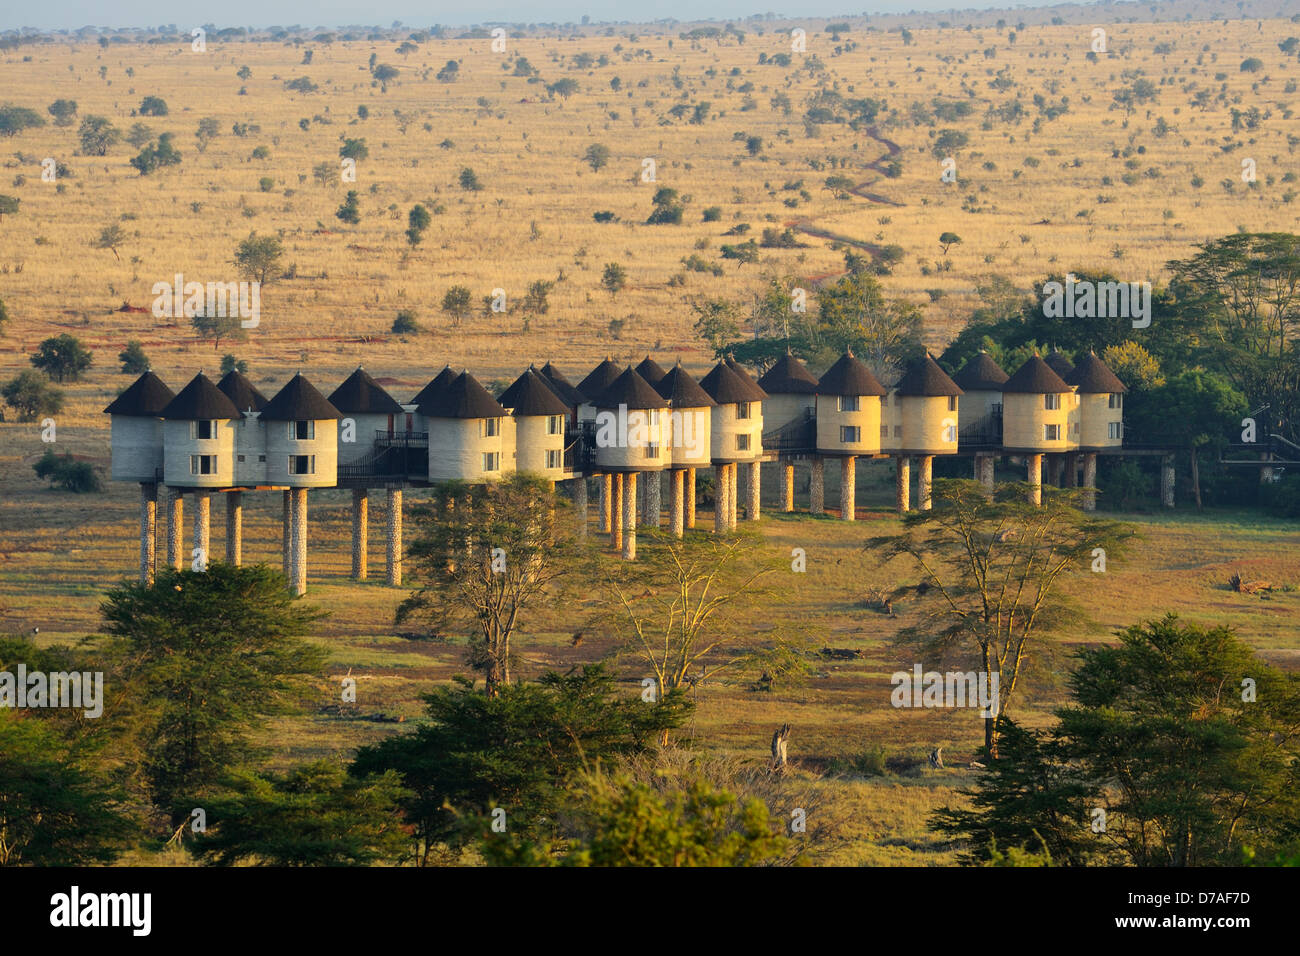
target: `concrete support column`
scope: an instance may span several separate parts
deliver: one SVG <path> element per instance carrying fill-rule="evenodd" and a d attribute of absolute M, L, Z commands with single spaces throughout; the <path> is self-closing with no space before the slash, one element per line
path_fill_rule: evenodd
<path fill-rule="evenodd" d="M 352 564 L 351 575 L 354 580 L 366 580 L 368 573 L 368 490 L 364 488 L 352 490 Z"/>
<path fill-rule="evenodd" d="M 578 538 L 585 539 L 587 535 L 588 515 L 588 497 L 587 480 L 585 476 L 576 479 L 574 486 L 574 506 L 576 525 L 576 533 Z"/>
<path fill-rule="evenodd" d="M 610 500 L 611 508 L 610 530 L 611 548 L 615 550 L 621 550 L 623 539 L 623 525 L 624 495 L 625 489 L 623 473 L 618 473 L 613 476 L 611 496 Z"/>
<path fill-rule="evenodd" d="M 180 488 L 168 488 L 167 559 L 168 566 L 175 570 L 180 570 L 182 565 L 183 517 L 183 494 Z"/>
<path fill-rule="evenodd" d="M 748 520 L 753 521 L 759 520 L 761 513 L 761 461 L 754 461 L 750 465 L 749 499 L 747 513 Z"/>
<path fill-rule="evenodd" d="M 1084 463 L 1083 484 L 1084 488 L 1083 501 L 1083 510 L 1094 511 L 1096 507 L 1096 485 L 1097 457 L 1096 453 L 1085 453 L 1083 457 Z"/>
<path fill-rule="evenodd" d="M 211 493 L 207 491 L 198 491 L 194 493 L 195 503 L 195 511 L 193 521 L 193 536 L 191 568 L 197 563 L 199 567 L 206 569 L 210 559 L 210 517 Z"/>
<path fill-rule="evenodd" d="M 150 587 L 154 582 L 156 570 L 156 530 L 158 485 L 154 482 L 141 482 L 140 534 L 140 583 Z"/>
<path fill-rule="evenodd" d="M 714 470 L 714 532 L 721 535 L 726 532 L 728 525 L 727 485 L 728 481 L 728 470 L 726 465 L 715 465 Z"/>
<path fill-rule="evenodd" d="M 684 531 L 685 503 L 684 499 L 685 473 L 683 469 L 673 469 L 671 473 L 670 498 L 670 521 L 671 533 L 678 538 L 682 538 Z"/>
<path fill-rule="evenodd" d="M 625 478 L 625 490 L 623 518 L 624 530 L 622 545 L 622 556 L 624 560 L 631 561 L 636 559 L 637 507 L 636 509 L 638 476 L 636 472 L 628 472 Z"/>
<path fill-rule="evenodd" d="M 1175 505 L 1175 460 L 1173 455 L 1164 455 L 1161 461 L 1161 500 L 1164 507 L 1172 509 Z"/>
<path fill-rule="evenodd" d="M 975 479 L 981 483 L 987 496 L 992 496 L 994 488 L 994 469 L 996 458 L 992 455 L 978 454 L 974 456 Z"/>
<path fill-rule="evenodd" d="M 686 469 L 684 494 L 685 502 L 685 528 L 694 530 L 696 526 L 696 498 L 697 494 L 696 481 L 697 472 L 695 467 Z"/>
<path fill-rule="evenodd" d="M 1042 462 L 1043 456 L 1040 454 L 1026 455 L 1026 468 L 1029 487 L 1027 501 L 1034 506 L 1041 506 L 1042 496 L 1041 492 L 1042 474 Z"/>
<path fill-rule="evenodd" d="M 611 502 L 613 490 L 613 476 L 609 474 L 598 475 L 599 489 L 599 506 L 600 510 L 599 523 L 599 532 L 603 534 L 611 534 Z"/>
<path fill-rule="evenodd" d="M 387 502 L 387 536 L 386 547 L 387 569 L 387 585 L 394 587 L 401 587 L 403 572 L 403 545 L 402 541 L 403 525 L 403 491 L 399 488 L 388 488 L 386 494 Z"/>
<path fill-rule="evenodd" d="M 920 510 L 931 510 L 933 456 L 918 456 L 917 460 L 918 470 L 918 495 L 918 506 Z"/>
<path fill-rule="evenodd" d="M 644 476 L 647 492 L 647 512 L 645 524 L 652 528 L 659 528 L 662 506 L 662 476 L 660 472 L 648 473 Z"/>
<path fill-rule="evenodd" d="M 814 456 L 810 468 L 810 497 L 809 512 L 813 515 L 819 515 L 824 514 L 825 475 L 824 460 L 819 456 Z"/>
<path fill-rule="evenodd" d="M 300 596 L 306 594 L 307 566 L 307 488 L 295 488 L 290 491 L 291 501 L 291 589 L 294 594 Z"/>
<path fill-rule="evenodd" d="M 236 491 L 226 492 L 226 521 L 225 544 L 225 559 L 226 563 L 237 567 L 242 565 L 242 492 Z"/>
<path fill-rule="evenodd" d="M 842 521 L 855 521 L 856 483 L 856 458 L 852 456 L 841 457 L 841 472 L 840 505 Z"/>
<path fill-rule="evenodd" d="M 287 488 L 282 494 L 282 511 L 283 517 L 282 526 L 282 560 L 283 572 L 286 579 L 290 579 L 291 561 L 291 509 L 290 492 Z"/>
<path fill-rule="evenodd" d="M 739 465 L 735 463 L 728 466 L 728 530 L 735 531 L 738 525 L 739 499 Z"/>
<path fill-rule="evenodd" d="M 1078 486 L 1078 455 L 1075 453 L 1067 453 L 1065 456 L 1065 488 L 1074 488 Z"/>
<path fill-rule="evenodd" d="M 795 511 L 794 500 L 794 464 L 789 462 L 778 462 L 781 475 L 781 508 L 783 512 L 789 513 Z"/>
<path fill-rule="evenodd" d="M 910 509 L 910 457 L 903 455 L 895 457 L 896 469 L 896 509 L 901 514 L 905 514 Z"/>

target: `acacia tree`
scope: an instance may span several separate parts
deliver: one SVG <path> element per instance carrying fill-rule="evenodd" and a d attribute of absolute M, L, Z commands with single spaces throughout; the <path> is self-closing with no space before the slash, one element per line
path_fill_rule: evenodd
<path fill-rule="evenodd" d="M 143 711 L 139 723 L 148 789 L 155 803 L 179 821 L 195 804 L 186 802 L 213 785 L 254 752 L 251 737 L 269 715 L 292 712 L 307 691 L 309 678 L 323 667 L 325 652 L 301 640 L 322 613 L 301 603 L 286 590 L 284 576 L 264 566 L 239 567 L 213 562 L 203 572 L 161 570 L 154 585 L 126 583 L 110 591 L 101 608 L 107 633 L 113 636 L 123 678 L 133 689 L 130 698 Z"/>
<path fill-rule="evenodd" d="M 66 379 L 74 381 L 93 363 L 93 355 L 75 336 L 65 333 L 41 342 L 36 353 L 30 357 L 31 364 L 62 384 Z"/>
<path fill-rule="evenodd" d="M 985 674 L 998 677 L 997 712 L 985 716 L 985 748 L 996 759 L 1001 720 L 1007 715 L 1035 649 L 1050 630 L 1076 616 L 1059 592 L 1066 575 L 1092 567 L 1101 548 L 1103 561 L 1119 557 L 1133 532 L 1126 526 L 1077 509 L 1082 491 L 1041 488 L 1042 506 L 1028 504 L 1025 484 L 1003 484 L 990 499 L 980 482 L 937 478 L 933 484 L 931 509 L 907 513 L 902 536 L 871 539 L 866 546 L 887 558 L 906 555 L 921 570 L 925 587 L 915 589 L 920 615 L 900 633 L 900 641 L 917 646 L 927 660 L 976 658 Z"/>
<path fill-rule="evenodd" d="M 279 238 L 272 236 L 258 237 L 256 232 L 251 232 L 249 237 L 239 243 L 234 256 L 234 262 L 241 274 L 264 285 L 281 274 L 280 264 L 284 254 L 283 246 Z"/>
<path fill-rule="evenodd" d="M 661 547 L 648 548 L 636 565 L 619 564 L 605 571 L 605 588 L 610 613 L 628 649 L 651 669 L 660 693 L 668 697 L 686 685 L 704 681 L 750 657 L 750 653 L 736 646 L 744 631 L 731 614 L 765 592 L 765 579 L 775 572 L 775 565 L 760 558 L 749 534 L 721 539 L 711 535 L 695 535 L 680 539 L 664 538 Z M 666 730 L 660 742 L 666 742 Z"/>
<path fill-rule="evenodd" d="M 581 580 L 581 551 L 576 541 L 560 532 L 555 519 L 556 497 L 548 480 L 516 471 L 497 484 L 476 488 L 456 481 L 439 486 L 434 503 L 414 509 L 417 536 L 408 550 L 421 586 L 399 605 L 396 618 L 399 623 L 412 618 L 426 622 L 435 633 L 459 625 L 475 632 L 467 662 L 484 674 L 488 696 L 495 697 L 510 680 L 512 657 L 511 643 L 528 611 L 546 599 L 557 606 L 577 578 Z"/>

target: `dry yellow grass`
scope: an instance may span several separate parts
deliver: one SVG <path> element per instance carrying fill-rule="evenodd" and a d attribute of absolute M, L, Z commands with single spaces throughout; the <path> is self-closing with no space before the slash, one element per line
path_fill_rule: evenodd
<path fill-rule="evenodd" d="M 21 196 L 22 211 L 0 223 L 0 294 L 14 319 L 0 345 L 0 378 L 13 377 L 42 338 L 68 330 L 96 351 L 96 367 L 68 390 L 56 446 L 107 466 L 109 428 L 100 410 L 129 379 L 116 372 L 115 353 L 135 337 L 174 389 L 229 350 L 250 361 L 253 379 L 269 393 L 299 366 L 326 392 L 361 360 L 405 400 L 446 362 L 469 367 L 484 381 L 512 376 L 530 361 L 552 358 L 576 380 L 606 351 L 632 361 L 648 350 L 700 370 L 709 360 L 684 300 L 693 295 L 746 298 L 764 270 L 807 278 L 835 274 L 841 255 L 816 238 L 804 250 L 764 250 L 759 266 L 727 263 L 721 279 L 687 271 L 683 288 L 666 284 L 692 252 L 716 261 L 723 232 L 739 221 L 761 228 L 797 221 L 908 252 L 884 285 L 926 307 L 928 341 L 942 344 L 972 309 L 977 278 L 998 271 L 1025 288 L 1050 270 L 1111 268 L 1124 278 L 1160 280 L 1165 260 L 1187 255 L 1195 242 L 1236 230 L 1295 230 L 1296 206 L 1284 201 L 1296 127 L 1277 41 L 1289 23 L 1114 24 L 1110 59 L 1087 63 L 1088 29 L 1031 25 L 1010 45 L 1003 30 L 915 29 L 911 47 L 896 33 L 853 31 L 855 48 L 836 56 L 825 33 L 810 32 L 809 46 L 827 72 L 756 65 L 758 54 L 788 51 L 788 32 L 751 33 L 744 44 L 690 43 L 664 35 L 510 40 L 548 82 L 573 76 L 581 90 L 564 100 L 512 74 L 486 40 L 429 42 L 404 60 L 385 42 L 315 44 L 310 66 L 295 45 L 211 43 L 205 55 L 177 46 L 64 44 L 21 49 L 0 59 L 3 100 L 40 110 L 61 95 L 126 129 L 138 121 L 174 134 L 184 163 L 142 179 L 127 163 L 136 150 L 120 144 L 104 159 L 76 156 L 76 127 L 34 129 L 10 140 L 2 191 Z M 969 714 L 892 711 L 886 678 L 904 658 L 889 642 L 901 623 L 864 608 L 864 590 L 907 572 L 872 564 L 860 541 L 897 523 L 884 509 L 863 525 L 769 515 L 761 525 L 772 549 L 808 548 L 809 568 L 771 603 L 749 611 L 755 630 L 795 621 L 817 641 L 864 650 L 864 659 L 823 665 L 807 686 L 758 694 L 742 676 L 701 690 L 694 735 L 708 747 L 760 762 L 773 725 L 794 723 L 791 757 L 812 776 L 877 744 L 908 757 L 945 742 L 954 761 L 968 759 L 980 735 Z M 1071 585 L 1096 619 L 1096 628 L 1058 636 L 1065 644 L 1104 639 L 1108 629 L 1172 609 L 1196 620 L 1232 623 L 1271 660 L 1295 666 L 1297 595 L 1286 590 L 1266 601 L 1225 591 L 1228 573 L 1300 584 L 1300 532 L 1247 515 L 1178 516 L 1138 517 L 1146 539 L 1129 561 Z M 44 640 L 73 640 L 96 629 L 102 590 L 134 569 L 137 488 L 122 484 L 85 498 L 45 490 L 30 469 L 42 449 L 36 426 L 0 423 L 0 629 L 40 629 Z M 312 493 L 311 601 L 332 611 L 317 637 L 333 650 L 333 668 L 362 675 L 363 710 L 414 719 L 422 690 L 464 668 L 457 645 L 414 645 L 393 636 L 392 611 L 405 592 L 347 581 L 347 493 Z M 233 247 L 252 230 L 281 234 L 297 275 L 264 288 L 261 327 L 233 347 L 198 343 L 185 320 L 162 325 L 150 315 L 111 313 L 123 300 L 148 307 L 154 281 L 233 279 Z M 870 781 L 821 779 L 851 845 L 831 855 L 839 862 L 951 862 L 924 832 L 924 814 L 967 780 L 959 770 Z M 846 160 L 845 174 L 868 183 L 881 145 L 840 125 L 806 136 L 800 117 L 816 88 L 835 84 L 844 95 L 885 98 L 879 133 L 902 146 L 903 175 L 867 187 L 904 205 L 833 199 L 808 161 Z M 529 281 L 560 275 L 548 313 L 523 334 L 518 317 L 474 318 L 453 330 L 436 306 L 452 283 L 521 298 Z M 393 726 L 315 715 L 276 725 L 277 761 L 348 752 Z M 957 153 L 961 185 L 941 184 L 928 126 L 911 124 L 910 105 L 963 97 L 963 84 L 975 89 L 975 118 L 936 125 L 968 131 L 971 145 Z M 607 635 L 570 648 L 573 608 L 546 613 L 521 643 L 525 674 L 598 658 L 613 648 Z M 247 495 L 245 560 L 279 563 L 279 495 Z M 318 186 L 312 167 L 336 163 L 341 137 L 365 137 L 370 150 L 354 185 Z M 691 196 L 683 226 L 643 226 L 656 185 Z M 1128 117 L 1111 102 L 1131 69 L 1160 84 L 1158 100 Z M 404 215 L 415 201 L 442 206 L 421 246 L 407 254 Z M 980 129 L 984 109 L 1019 95 L 1031 115 L 1021 124 Z M 1033 132 L 1032 94 L 1070 99 L 1070 112 Z M 403 340 L 387 334 L 396 312 L 411 307 L 431 332 Z M 1062 688 L 1045 682 L 1024 711 L 1030 723 L 1045 721 Z M 39 179 L 39 161 L 49 154 L 73 167 L 62 192 Z M 129 231 L 120 262 L 91 243 L 112 222 Z M 403 70 L 386 94 L 369 83 L 370 54 Z M 348 187 L 360 191 L 362 223 L 345 227 L 333 215 Z M 626 264 L 630 286 L 613 298 L 599 284 L 607 261 Z M 663 120 L 672 104 L 710 102 L 705 124 Z M 1233 134 L 1229 107 L 1266 112 L 1260 129 Z M 200 154 L 192 133 L 202 117 L 217 117 L 222 135 Z M 595 174 L 580 159 L 592 142 L 611 147 L 610 166 Z M 131 118 L 144 95 L 163 96 L 171 116 Z M 1190 107 L 1187 83 L 1226 97 L 1206 112 Z M 1239 181 L 1242 156 L 1258 161 L 1260 188 L 1248 192 Z M 1128 146 L 1142 146 L 1135 185 L 1122 185 Z M 432 76 L 449 58 L 461 59 L 460 81 L 443 85 Z M 473 167 L 485 189 L 467 194 L 455 182 L 462 166 Z M 304 96 L 285 91 L 285 80 L 309 75 L 321 92 Z M 801 180 L 812 198 L 787 208 L 784 184 Z M 609 56 L 609 66 L 574 70 L 572 55 Z M 657 159 L 657 184 L 636 183 L 644 156 Z M 734 133 L 762 136 L 763 154 L 751 159 Z M 965 240 L 942 257 L 936 238 L 947 229 Z M 1005 94 L 988 84 L 1004 68 L 1017 85 Z M 943 257 L 952 270 L 925 277 L 919 268 Z M 1262 74 L 1238 72 L 1247 55 L 1264 60 Z M 769 107 L 778 92 L 791 97 L 793 114 Z M 262 132 L 237 138 L 230 126 L 249 121 Z M 627 319 L 621 340 L 610 340 L 610 319 Z M 594 224 L 596 210 L 612 210 L 622 222 Z M 1150 132 L 1162 115 L 1174 130 L 1161 139 Z M 701 223 L 702 209 L 717 205 L 723 220 Z M 384 560 L 376 531 L 370 564 Z M 973 194 L 981 212 L 961 210 Z"/>

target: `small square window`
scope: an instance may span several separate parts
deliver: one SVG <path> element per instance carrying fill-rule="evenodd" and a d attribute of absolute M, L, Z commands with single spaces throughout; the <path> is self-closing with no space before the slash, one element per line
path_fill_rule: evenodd
<path fill-rule="evenodd" d="M 218 471 L 217 462 L 217 456 L 213 455 L 191 455 L 191 474 L 196 475 L 205 475 L 214 474 Z"/>
<path fill-rule="evenodd" d="M 736 437 L 736 446 L 738 451 L 749 451 L 751 446 L 750 443 L 751 436 L 748 434 L 738 434 Z"/>
<path fill-rule="evenodd" d="M 857 444 L 860 440 L 860 428 L 857 426 L 840 426 L 840 441 L 844 444 Z"/>
<path fill-rule="evenodd" d="M 843 412 L 858 412 L 860 400 L 859 396 L 839 396 L 837 400 L 837 410 Z"/>
<path fill-rule="evenodd" d="M 259 455 L 258 458 L 258 462 L 261 463 L 265 463 L 266 461 L 266 455 Z"/>
<path fill-rule="evenodd" d="M 656 444 L 647 444 L 645 447 L 645 453 L 644 457 L 648 459 L 659 459 L 659 446 Z"/>
<path fill-rule="evenodd" d="M 245 455 L 238 455 L 236 460 L 240 463 L 244 463 L 245 461 Z"/>
<path fill-rule="evenodd" d="M 880 436 L 882 440 L 889 438 L 889 425 L 880 425 Z"/>
<path fill-rule="evenodd" d="M 1049 441 L 1056 441 L 1060 440 L 1060 426 L 1056 424 L 1048 424 L 1044 426 L 1044 440 Z"/>
<path fill-rule="evenodd" d="M 314 421 L 308 420 L 298 420 L 290 423 L 290 438 L 301 441 L 314 439 Z"/>

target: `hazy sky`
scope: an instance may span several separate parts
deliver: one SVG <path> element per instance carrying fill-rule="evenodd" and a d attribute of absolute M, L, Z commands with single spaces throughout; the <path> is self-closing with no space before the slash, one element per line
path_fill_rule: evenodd
<path fill-rule="evenodd" d="M 396 19 L 415 28 L 439 23 L 451 25 L 490 22 L 577 22 L 586 14 L 594 21 L 621 21 L 644 22 L 657 19 L 738 18 L 760 13 L 824 16 L 895 12 L 1004 7 L 1014 5 L 1007 0 L 896 0 L 818 0 L 812 3 L 787 0 L 536 0 L 481 0 L 455 3 L 444 0 L 251 0 L 224 0 L 212 2 L 165 0 L 43 0 L 39 2 L 0 0 L 0 30 L 28 27 L 52 29 L 92 26 L 126 27 L 212 23 L 227 26 L 382 24 L 386 26 Z"/>

